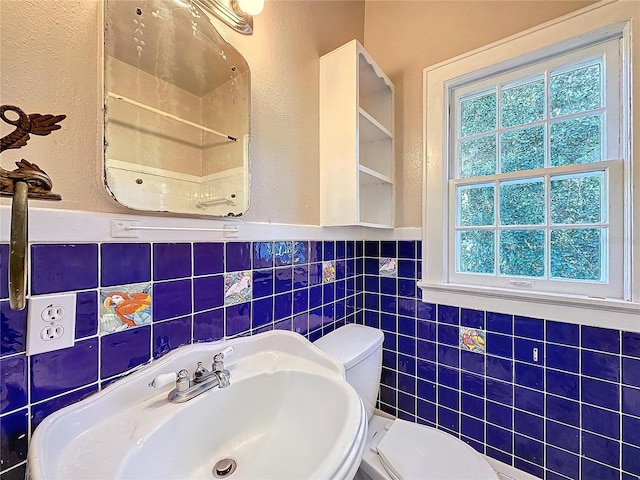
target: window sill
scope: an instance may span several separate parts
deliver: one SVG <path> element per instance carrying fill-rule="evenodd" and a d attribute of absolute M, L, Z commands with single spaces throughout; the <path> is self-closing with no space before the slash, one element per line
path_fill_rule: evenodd
<path fill-rule="evenodd" d="M 451 305 L 472 309 L 511 314 L 583 325 L 587 325 L 631 331 L 640 332 L 640 303 L 627 302 L 615 299 L 611 299 L 535 293 L 528 291 L 475 287 L 453 284 L 418 282 L 418 286 L 422 291 L 423 302 Z"/>

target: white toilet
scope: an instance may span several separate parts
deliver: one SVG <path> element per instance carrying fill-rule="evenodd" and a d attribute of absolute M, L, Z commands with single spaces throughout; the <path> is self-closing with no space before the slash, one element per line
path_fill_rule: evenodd
<path fill-rule="evenodd" d="M 317 347 L 342 362 L 345 368 L 347 380 L 359 394 L 369 415 L 368 438 L 360 468 L 355 478 L 362 480 L 498 480 L 497 474 L 480 454 L 459 439 L 437 429 L 373 413 L 378 392 L 382 366 L 382 344 L 384 337 L 382 331 L 361 325 L 346 324 L 314 342 Z"/>

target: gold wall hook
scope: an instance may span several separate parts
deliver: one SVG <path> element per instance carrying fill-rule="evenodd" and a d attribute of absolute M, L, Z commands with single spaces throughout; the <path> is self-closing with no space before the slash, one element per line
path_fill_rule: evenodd
<path fill-rule="evenodd" d="M 53 185 L 49 176 L 35 164 L 23 159 L 16 163 L 17 169 L 10 171 L 0 168 L 0 196 L 12 196 L 10 252 L 9 257 L 9 281 L 10 309 L 15 310 L 22 310 L 26 307 L 28 226 L 28 198 L 57 201 L 61 200 L 61 196 L 50 192 Z M 7 123 L 16 127 L 14 131 L 0 139 L 0 153 L 8 149 L 18 149 L 26 145 L 30 138 L 30 134 L 45 136 L 62 127 L 56 124 L 65 119 L 66 115 L 57 115 L 25 114 L 20 108 L 10 105 L 1 105 L 0 110 L 0 119 Z M 11 111 L 18 116 L 15 120 L 6 117 L 6 111 Z"/>

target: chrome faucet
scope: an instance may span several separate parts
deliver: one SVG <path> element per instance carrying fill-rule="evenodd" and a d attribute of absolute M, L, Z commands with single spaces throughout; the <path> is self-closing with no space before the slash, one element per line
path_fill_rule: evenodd
<path fill-rule="evenodd" d="M 159 388 L 175 380 L 175 388 L 171 390 L 168 396 L 168 400 L 172 403 L 183 403 L 215 387 L 224 388 L 230 386 L 230 372 L 225 369 L 223 360 L 233 352 L 233 347 L 228 347 L 213 357 L 212 369 L 208 370 L 203 366 L 202 362 L 198 362 L 192 379 L 189 378 L 189 374 L 187 370 L 183 369 L 176 373 L 164 374 L 159 375 L 149 383 L 149 387 Z"/>

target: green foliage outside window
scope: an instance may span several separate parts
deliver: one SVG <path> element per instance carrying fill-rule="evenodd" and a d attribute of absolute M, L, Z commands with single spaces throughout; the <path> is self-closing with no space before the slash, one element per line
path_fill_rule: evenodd
<path fill-rule="evenodd" d="M 601 161 L 604 141 L 603 131 L 602 68 L 598 61 L 593 64 L 538 77 L 521 83 L 496 87 L 494 90 L 461 98 L 459 104 L 457 176 L 462 179 L 479 177 L 478 182 L 457 186 L 457 268 L 458 272 L 544 278 L 596 281 L 604 280 L 606 255 L 603 254 L 607 231 L 600 224 L 607 221 L 604 213 L 605 177 L 603 171 L 573 174 L 527 177 L 483 182 L 482 177 L 573 165 L 587 164 Z"/>
<path fill-rule="evenodd" d="M 458 271 L 469 273 L 494 274 L 495 253 L 494 232 L 486 230 L 468 230 L 459 232 L 457 241 L 459 248 Z"/>
<path fill-rule="evenodd" d="M 516 130 L 511 130 L 501 134 L 501 172 L 506 173 L 527 170 L 531 170 L 544 168 L 545 164 L 545 130 L 543 126 L 533 126 L 535 127 L 524 128 Z"/>
<path fill-rule="evenodd" d="M 500 273 L 504 275 L 515 276 L 543 277 L 545 273 L 544 236 L 544 230 L 503 230 L 500 234 Z"/>
<path fill-rule="evenodd" d="M 544 119 L 545 101 L 545 88 L 544 79 L 529 83 L 502 89 L 501 124 L 503 128 L 532 123 Z"/>
<path fill-rule="evenodd" d="M 545 189 L 542 179 L 536 179 L 532 181 L 506 182 L 501 182 L 500 187 L 500 225 L 542 225 L 545 221 Z"/>

